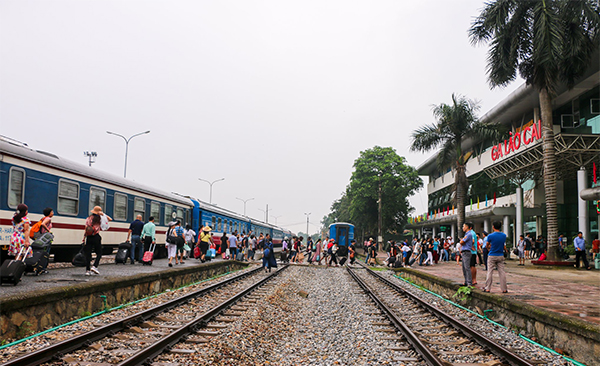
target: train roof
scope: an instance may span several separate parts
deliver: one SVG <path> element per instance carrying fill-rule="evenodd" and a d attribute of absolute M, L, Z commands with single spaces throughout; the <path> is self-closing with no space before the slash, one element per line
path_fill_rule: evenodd
<path fill-rule="evenodd" d="M 33 149 L 26 144 L 0 135 L 0 154 L 3 154 L 12 156 L 42 165 L 71 173 L 87 177 L 133 190 L 173 201 L 183 205 L 191 206 L 191 201 L 181 196 L 161 191 L 151 187 L 131 181 L 119 176 L 92 168 L 86 165 L 74 162 L 60 157 L 54 154 L 47 152 Z"/>
<path fill-rule="evenodd" d="M 331 226 L 336 225 L 346 225 L 354 227 L 354 225 L 350 223 L 344 222 L 336 222 L 331 224 L 330 223 L 329 228 L 331 228 Z"/>

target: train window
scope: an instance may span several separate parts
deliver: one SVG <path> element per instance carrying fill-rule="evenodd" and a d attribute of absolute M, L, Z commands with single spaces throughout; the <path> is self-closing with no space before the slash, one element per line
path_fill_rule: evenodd
<path fill-rule="evenodd" d="M 178 220 L 183 224 L 181 225 L 185 225 L 185 223 L 184 210 L 181 208 L 177 208 L 176 213 L 177 211 L 177 220 Z"/>
<path fill-rule="evenodd" d="M 90 211 L 96 206 L 97 206 L 101 207 L 103 212 L 106 212 L 106 190 L 96 187 L 90 187 L 90 193 L 89 198 L 90 196 L 89 207 Z"/>
<path fill-rule="evenodd" d="M 223 225 L 223 233 L 227 233 L 227 230 L 228 224 L 227 220 L 224 220 Z"/>
<path fill-rule="evenodd" d="M 75 182 L 60 179 L 58 186 L 58 201 L 57 210 L 59 214 L 74 215 L 78 215 L 79 199 L 79 184 Z"/>
<path fill-rule="evenodd" d="M 228 225 L 230 232 L 233 232 L 233 224 L 231 220 L 229 220 L 228 223 Z"/>
<path fill-rule="evenodd" d="M 221 232 L 222 228 L 222 219 L 220 218 L 218 218 L 217 229 L 218 232 Z"/>
<path fill-rule="evenodd" d="M 212 216 L 212 229 L 215 230 L 216 226 L 215 227 L 216 221 L 216 220 L 215 216 Z"/>
<path fill-rule="evenodd" d="M 128 200 L 127 195 L 120 193 L 114 193 L 114 209 L 113 216 L 114 220 L 121 221 L 127 221 L 127 208 Z"/>
<path fill-rule="evenodd" d="M 156 223 L 160 223 L 160 203 L 158 202 L 151 202 L 150 212 L 150 216 L 154 217 L 154 219 Z"/>
<path fill-rule="evenodd" d="M 173 207 L 171 206 L 165 205 L 165 219 L 164 224 L 166 225 L 170 222 L 172 218 L 171 218 L 173 210 Z"/>
<path fill-rule="evenodd" d="M 19 204 L 24 203 L 23 199 L 24 199 L 25 172 L 23 169 L 12 167 L 9 174 L 9 180 L 10 184 L 8 194 L 8 207 L 15 209 Z"/>
<path fill-rule="evenodd" d="M 137 197 L 135 198 L 134 199 L 134 218 L 137 218 L 137 215 L 141 215 L 143 221 L 145 218 L 145 213 L 146 207 L 145 200 L 141 198 Z"/>

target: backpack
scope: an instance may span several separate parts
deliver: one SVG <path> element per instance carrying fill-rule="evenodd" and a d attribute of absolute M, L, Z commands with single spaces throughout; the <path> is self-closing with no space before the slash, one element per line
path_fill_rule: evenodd
<path fill-rule="evenodd" d="M 33 225 L 30 229 L 30 238 L 34 238 L 34 234 L 40 231 L 42 222 L 46 218 L 44 217 Z"/>

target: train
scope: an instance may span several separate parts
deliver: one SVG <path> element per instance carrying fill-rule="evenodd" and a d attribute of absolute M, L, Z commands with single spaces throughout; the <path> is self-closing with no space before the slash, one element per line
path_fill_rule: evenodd
<path fill-rule="evenodd" d="M 338 246 L 338 256 L 343 256 L 347 255 L 351 242 L 354 238 L 354 225 L 350 223 L 342 222 L 337 222 L 329 225 L 329 238 L 334 239 Z"/>
<path fill-rule="evenodd" d="M 80 250 L 86 220 L 94 206 L 101 206 L 104 212 L 113 218 L 109 230 L 102 232 L 103 253 L 110 254 L 121 243 L 125 241 L 130 224 L 139 213 L 145 221 L 151 216 L 155 217 L 157 246 L 156 257 L 166 256 L 165 242 L 168 222 L 179 219 L 184 226 L 189 224 L 197 235 L 203 226 L 211 226 L 214 243 L 219 244 L 223 233 L 241 232 L 259 234 L 271 234 L 275 248 L 281 246 L 283 238 L 293 236 L 291 231 L 202 201 L 189 195 L 163 192 L 154 188 L 65 159 L 51 153 L 30 148 L 27 144 L 0 135 L 0 247 L 3 260 L 6 256 L 13 230 L 12 218 L 18 204 L 25 203 L 29 209 L 29 217 L 32 224 L 43 217 L 42 211 L 47 207 L 53 208 L 55 214 L 52 220 L 54 239 L 51 251 L 55 261 L 69 261 Z"/>

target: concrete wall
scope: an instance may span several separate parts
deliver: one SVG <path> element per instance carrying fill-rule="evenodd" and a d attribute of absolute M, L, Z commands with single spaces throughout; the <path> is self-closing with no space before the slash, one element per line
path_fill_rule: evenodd
<path fill-rule="evenodd" d="M 187 267 L 174 270 L 167 270 L 150 274 L 141 274 L 124 278 L 115 278 L 105 281 L 55 288 L 33 294 L 27 294 L 5 298 L 0 305 L 0 340 L 8 340 L 26 336 L 81 317 L 85 312 L 92 313 L 103 310 L 104 306 L 102 295 L 106 296 L 108 308 L 123 304 L 170 289 L 176 288 L 218 275 L 233 270 L 245 267 L 242 262 L 216 262 L 201 266 Z"/>
<path fill-rule="evenodd" d="M 487 313 L 489 318 L 501 324 L 530 338 L 535 337 L 537 342 L 549 348 L 563 350 L 567 356 L 587 365 L 600 366 L 600 326 L 570 317 L 551 312 L 502 296 L 475 291 L 471 295 L 464 306 L 474 309 L 476 306 L 483 310 L 493 309 Z M 435 276 L 409 269 L 395 269 L 403 277 L 451 300 L 453 296 L 460 287 L 452 282 Z"/>

